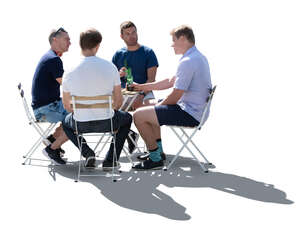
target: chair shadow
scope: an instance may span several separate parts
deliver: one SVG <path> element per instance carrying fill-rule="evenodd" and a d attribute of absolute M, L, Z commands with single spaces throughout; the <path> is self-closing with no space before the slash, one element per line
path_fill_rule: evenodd
<path fill-rule="evenodd" d="M 82 177 L 80 181 L 90 183 L 97 187 L 106 198 L 118 205 L 122 207 L 146 213 L 156 214 L 169 219 L 176 220 L 187 220 L 192 219 L 190 215 L 186 213 L 186 208 L 177 202 L 170 196 L 162 191 L 158 190 L 159 185 L 164 185 L 168 187 L 201 188 L 210 188 L 253 200 L 270 203 L 287 204 L 295 203 L 288 199 L 285 192 L 274 187 L 274 185 L 256 181 L 249 178 L 238 176 L 237 175 L 211 171 L 206 174 L 203 173 L 198 163 L 193 159 L 185 157 L 179 157 L 168 171 L 159 170 L 143 171 L 137 171 L 131 170 L 128 172 L 121 172 L 118 182 L 112 182 L 112 179 L 104 176 L 92 177 Z M 75 179 L 77 172 L 77 168 L 78 162 L 73 165 L 61 166 L 54 166 L 52 169 L 52 176 L 56 173 L 66 178 Z M 167 158 L 169 161 L 174 157 L 169 155 Z"/>

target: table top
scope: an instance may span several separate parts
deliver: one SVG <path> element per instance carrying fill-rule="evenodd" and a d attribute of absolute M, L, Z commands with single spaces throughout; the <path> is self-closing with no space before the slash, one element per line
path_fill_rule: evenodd
<path fill-rule="evenodd" d="M 126 88 L 122 89 L 122 94 L 125 95 L 134 95 L 139 94 L 139 91 L 130 91 L 126 90 Z"/>

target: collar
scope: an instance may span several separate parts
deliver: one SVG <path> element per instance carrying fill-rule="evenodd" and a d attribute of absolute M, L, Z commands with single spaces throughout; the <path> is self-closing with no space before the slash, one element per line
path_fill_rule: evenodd
<path fill-rule="evenodd" d="M 196 46 L 195 45 L 193 46 L 186 51 L 183 55 L 182 58 L 188 56 L 189 55 L 196 50 L 197 50 Z"/>
<path fill-rule="evenodd" d="M 54 51 L 55 50 L 51 49 L 54 53 L 55 54 L 59 57 L 60 57 L 64 54 L 63 53 Z"/>

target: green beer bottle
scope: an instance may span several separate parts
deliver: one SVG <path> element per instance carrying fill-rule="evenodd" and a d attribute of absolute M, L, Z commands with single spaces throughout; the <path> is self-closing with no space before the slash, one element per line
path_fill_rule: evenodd
<path fill-rule="evenodd" d="M 133 87 L 131 86 L 133 83 L 133 77 L 131 72 L 131 68 L 128 68 L 126 74 L 127 72 L 127 78 L 126 76 L 127 83 L 126 87 L 127 85 L 127 90 L 129 91 L 133 91 Z"/>

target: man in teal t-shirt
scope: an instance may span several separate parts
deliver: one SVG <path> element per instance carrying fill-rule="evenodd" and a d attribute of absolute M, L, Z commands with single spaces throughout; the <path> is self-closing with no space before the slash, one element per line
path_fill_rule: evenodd
<path fill-rule="evenodd" d="M 158 63 L 156 56 L 153 50 L 145 46 L 141 45 L 137 42 L 138 40 L 137 29 L 133 22 L 129 21 L 126 21 L 121 24 L 120 29 L 121 37 L 127 46 L 122 48 L 115 53 L 112 59 L 112 61 L 118 69 L 120 74 L 122 87 L 125 88 L 126 84 L 126 70 L 130 68 L 133 76 L 133 81 L 140 84 L 154 82 L 155 80 Z M 152 91 L 143 91 L 136 99 L 132 106 L 131 106 L 133 110 L 145 105 L 149 105 L 151 99 L 155 99 Z M 128 138 L 127 138 L 130 154 L 134 151 L 135 147 L 134 143 Z M 130 133 L 134 141 L 137 142 L 138 138 L 138 134 L 131 130 Z"/>
<path fill-rule="evenodd" d="M 136 27 L 133 22 L 127 21 L 122 23 L 120 27 L 121 37 L 125 41 L 126 46 L 117 51 L 112 58 L 112 62 L 115 64 L 119 71 L 121 79 L 122 87 L 125 88 L 126 82 L 126 75 L 125 70 L 130 67 L 132 72 L 134 82 L 141 84 L 145 83 L 154 82 L 155 80 L 158 63 L 155 53 L 152 49 L 138 43 L 138 38 L 137 31 Z M 144 105 L 149 105 L 149 100 L 154 98 L 152 91 L 143 91 L 144 93 L 140 95 L 136 100 L 132 106 L 134 110 L 135 109 Z"/>

